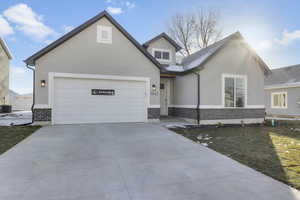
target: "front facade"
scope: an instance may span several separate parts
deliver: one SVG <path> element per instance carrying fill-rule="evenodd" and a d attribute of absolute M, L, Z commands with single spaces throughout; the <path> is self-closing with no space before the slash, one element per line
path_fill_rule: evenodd
<path fill-rule="evenodd" d="M 266 110 L 267 116 L 273 118 L 273 117 L 278 118 L 300 118 L 300 65 L 296 65 L 272 70 L 272 73 L 266 77 L 265 84 L 265 88 Z"/>
<path fill-rule="evenodd" d="M 0 105 L 3 104 L 9 104 L 8 100 L 9 90 L 9 69 L 10 61 L 12 58 L 12 56 L 4 40 L 0 37 Z"/>
<path fill-rule="evenodd" d="M 142 46 L 133 39 L 109 14 L 104 11 L 85 23 L 24 61 L 29 65 L 35 66 L 34 117 L 35 122 L 44 122 L 56 124 L 115 122 L 145 122 L 151 119 L 158 119 L 162 116 L 177 116 L 205 124 L 212 123 L 244 123 L 261 122 L 264 117 L 264 75 L 266 68 L 259 59 L 246 48 L 240 35 L 235 34 L 225 41 L 213 46 L 209 52 L 215 51 L 213 57 L 205 55 L 207 59 L 199 58 L 203 63 L 192 57 L 200 57 L 196 54 L 183 61 L 181 65 L 176 64 L 176 54 L 181 48 L 164 33 L 148 41 Z"/>
<path fill-rule="evenodd" d="M 261 60 L 247 45 L 239 33 L 235 33 L 211 47 L 208 47 L 208 52 L 205 48 L 184 59 L 181 65 L 171 66 L 175 64 L 170 62 L 170 66 L 166 66 L 166 71 L 161 74 L 161 115 L 166 115 L 180 117 L 188 119 L 194 122 L 199 120 L 200 124 L 235 123 L 259 123 L 263 122 L 265 116 L 264 81 L 264 77 L 269 71 L 268 67 Z"/>

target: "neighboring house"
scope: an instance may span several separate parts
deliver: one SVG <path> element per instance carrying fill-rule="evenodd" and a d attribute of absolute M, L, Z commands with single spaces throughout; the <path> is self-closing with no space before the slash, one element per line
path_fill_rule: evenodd
<path fill-rule="evenodd" d="M 182 61 L 182 65 L 176 65 L 176 52 L 180 50 L 180 46 L 164 33 L 148 41 L 142 46 L 119 24 L 106 12 L 104 11 L 68 33 L 40 51 L 25 60 L 26 64 L 34 67 L 35 74 L 34 109 L 34 121 L 59 124 L 114 122 L 145 122 L 149 119 L 158 119 L 163 115 L 183 117 L 194 121 L 199 119 L 201 123 L 244 123 L 262 122 L 265 113 L 264 102 L 264 75 L 270 71 L 262 60 L 247 45 L 240 34 L 236 33 L 212 45 L 193 54 Z"/>
<path fill-rule="evenodd" d="M 296 118 L 300 118 L 300 65 L 295 65 L 293 66 L 285 67 L 272 70 L 272 73 L 266 77 L 265 82 L 266 108 L 267 116 L 272 117 L 281 117 Z"/>
<path fill-rule="evenodd" d="M 12 60 L 12 55 L 9 50 L 9 49 L 4 40 L 0 37 L 0 105 L 3 104 L 9 104 L 8 100 L 9 88 L 9 68 L 11 58 Z"/>
<path fill-rule="evenodd" d="M 9 90 L 9 101 L 11 106 L 12 104 L 12 110 L 15 111 L 30 111 L 32 106 L 33 100 L 33 96 L 30 92 L 30 94 L 19 94 L 11 90 Z"/>

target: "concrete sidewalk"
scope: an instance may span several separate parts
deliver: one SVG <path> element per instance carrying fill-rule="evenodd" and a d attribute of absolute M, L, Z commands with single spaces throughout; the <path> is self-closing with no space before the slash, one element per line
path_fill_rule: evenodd
<path fill-rule="evenodd" d="M 67 125 L 44 127 L 4 154 L 0 156 L 0 199 L 11 200 L 98 200 L 198 200 L 282 200 L 300 200 L 300 192 L 273 179 L 255 171 L 205 147 L 191 141 L 166 129 L 159 124 L 131 123 L 117 124 Z"/>

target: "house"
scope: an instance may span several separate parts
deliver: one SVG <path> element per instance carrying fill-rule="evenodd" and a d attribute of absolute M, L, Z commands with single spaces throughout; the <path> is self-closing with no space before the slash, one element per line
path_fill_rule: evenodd
<path fill-rule="evenodd" d="M 9 90 L 9 101 L 13 111 L 30 111 L 32 106 L 33 101 L 33 97 L 32 93 L 26 94 L 19 94 L 13 91 L 14 90 Z"/>
<path fill-rule="evenodd" d="M 270 75 L 266 77 L 265 82 L 265 88 L 266 110 L 267 116 L 271 117 L 294 118 L 300 118 L 300 65 L 295 65 L 286 67 L 274 69 Z"/>
<path fill-rule="evenodd" d="M 64 124 L 83 123 L 116 122 L 144 122 L 158 119 L 162 116 L 175 116 L 185 118 L 194 122 L 198 120 L 202 124 L 217 123 L 253 123 L 262 122 L 265 114 L 264 99 L 264 75 L 270 71 L 266 65 L 247 44 L 238 32 L 231 35 L 218 42 L 183 59 L 180 65 L 176 64 L 176 52 L 182 48 L 166 34 L 161 34 L 141 45 L 117 22 L 105 11 L 99 14 L 81 25 L 38 52 L 26 59 L 25 63 L 33 69 L 35 74 L 34 89 L 34 121 L 41 123 Z"/>
<path fill-rule="evenodd" d="M 9 71 L 10 61 L 12 58 L 12 54 L 11 54 L 9 49 L 4 40 L 0 36 L 0 105 L 4 104 L 8 104 L 9 84 Z"/>

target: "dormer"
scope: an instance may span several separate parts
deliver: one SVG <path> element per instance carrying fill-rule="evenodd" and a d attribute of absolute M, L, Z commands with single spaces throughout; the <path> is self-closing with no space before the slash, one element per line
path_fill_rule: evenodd
<path fill-rule="evenodd" d="M 171 39 L 166 33 L 162 33 L 147 42 L 146 41 L 143 45 L 147 50 L 160 64 L 165 65 L 175 65 L 176 63 L 176 52 L 182 49 L 181 48 L 173 39 Z"/>

